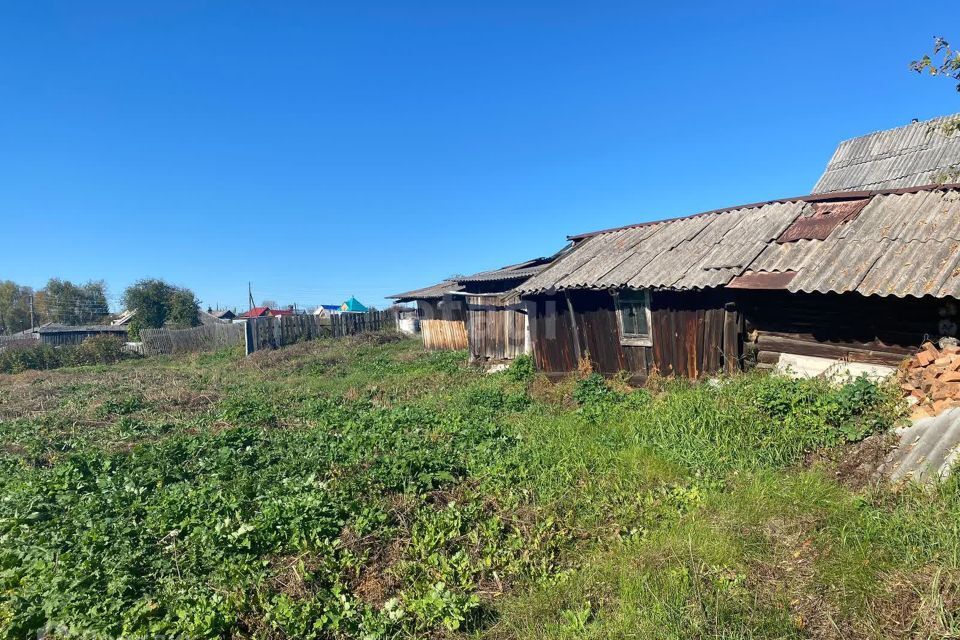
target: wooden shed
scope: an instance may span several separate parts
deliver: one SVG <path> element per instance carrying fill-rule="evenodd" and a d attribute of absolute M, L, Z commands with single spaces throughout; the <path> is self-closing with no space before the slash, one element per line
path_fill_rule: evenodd
<path fill-rule="evenodd" d="M 463 289 L 459 294 L 466 298 L 468 344 L 471 360 L 475 362 L 489 363 L 507 361 L 529 352 L 531 347 L 527 309 L 515 289 L 531 277 L 541 272 L 554 260 L 556 256 L 535 259 L 493 270 L 456 278 L 456 283 Z"/>
<path fill-rule="evenodd" d="M 76 345 L 91 337 L 101 335 L 111 335 L 126 341 L 127 335 L 127 327 L 111 325 L 68 325 L 53 323 L 47 323 L 33 329 L 24 331 L 20 335 L 33 338 L 43 344 L 54 346 Z"/>
<path fill-rule="evenodd" d="M 467 310 L 466 300 L 461 296 L 454 296 L 463 289 L 455 281 L 446 280 L 431 286 L 389 296 L 398 303 L 416 302 L 421 336 L 426 348 L 432 350 L 462 350 L 468 347 L 466 326 Z"/>

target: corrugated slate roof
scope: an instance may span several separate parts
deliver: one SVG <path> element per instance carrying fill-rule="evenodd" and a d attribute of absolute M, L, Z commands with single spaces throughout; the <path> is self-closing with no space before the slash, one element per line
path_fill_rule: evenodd
<path fill-rule="evenodd" d="M 447 292 L 454 292 L 463 291 L 464 288 L 452 280 L 446 280 L 436 284 L 426 287 L 392 295 L 386 297 L 397 300 L 399 302 L 418 300 L 441 299 Z"/>
<path fill-rule="evenodd" d="M 507 280 L 522 279 L 528 278 L 540 272 L 547 267 L 553 258 L 546 258 L 542 257 L 535 259 L 489 271 L 480 272 L 472 275 L 459 277 L 455 278 L 456 282 L 462 283 L 473 282 L 483 282 Z"/>
<path fill-rule="evenodd" d="M 751 205 L 578 236 L 573 251 L 518 287 L 522 293 L 579 288 L 661 288 L 683 290 L 724 286 L 740 274 L 761 274 L 754 282 L 777 282 L 792 292 L 856 292 L 866 295 L 960 297 L 960 185 L 934 185 L 901 190 L 814 195 Z M 798 220 L 806 222 L 797 228 L 820 232 L 810 217 L 832 215 L 830 211 L 858 209 L 857 215 L 832 227 L 825 239 L 801 239 L 779 243 L 783 232 Z M 765 279 L 762 274 L 792 272 L 793 278 Z"/>
<path fill-rule="evenodd" d="M 960 114 L 955 114 L 851 139 L 840 143 L 826 169 L 814 188 L 812 193 L 822 193 L 860 189 L 879 189 L 909 187 L 942 182 L 956 182 L 960 161 L 960 132 L 956 125 L 960 124 Z"/>

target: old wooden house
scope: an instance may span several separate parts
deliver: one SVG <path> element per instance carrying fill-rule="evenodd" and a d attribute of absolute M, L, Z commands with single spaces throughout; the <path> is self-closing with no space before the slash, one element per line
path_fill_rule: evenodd
<path fill-rule="evenodd" d="M 550 373 L 572 372 L 583 358 L 605 375 L 627 370 L 638 381 L 653 372 L 693 377 L 740 370 L 748 360 L 761 366 L 828 367 L 837 361 L 894 367 L 925 340 L 956 335 L 960 316 L 960 184 L 926 184 L 950 173 L 960 161 L 960 137 L 945 133 L 941 120 L 874 134 L 840 144 L 813 194 L 745 205 L 573 236 L 571 250 L 517 288 L 528 308 L 533 351 L 538 369 Z"/>
<path fill-rule="evenodd" d="M 497 362 L 511 359 L 530 350 L 529 328 L 525 307 L 520 300 L 516 287 L 540 272 L 555 259 L 551 257 L 535 259 L 467 276 L 457 276 L 433 286 L 392 296 L 398 302 L 416 302 L 424 342 L 428 349 L 469 349 L 472 361 Z"/>

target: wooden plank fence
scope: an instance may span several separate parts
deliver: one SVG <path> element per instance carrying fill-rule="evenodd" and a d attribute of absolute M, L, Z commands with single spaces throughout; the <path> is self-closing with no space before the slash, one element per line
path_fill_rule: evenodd
<path fill-rule="evenodd" d="M 274 349 L 300 342 L 321 338 L 335 338 L 375 331 L 395 331 L 397 326 L 397 318 L 395 313 L 388 311 L 372 311 L 364 313 L 354 313 L 338 314 L 328 317 L 321 317 L 310 315 L 301 315 L 257 318 L 247 320 L 245 324 L 246 354 L 250 354 L 258 350 L 267 349 Z"/>
<path fill-rule="evenodd" d="M 147 328 L 141 329 L 140 336 L 144 355 L 174 354 L 213 351 L 238 345 L 244 344 L 244 327 L 240 324 L 217 323 L 186 329 Z"/>

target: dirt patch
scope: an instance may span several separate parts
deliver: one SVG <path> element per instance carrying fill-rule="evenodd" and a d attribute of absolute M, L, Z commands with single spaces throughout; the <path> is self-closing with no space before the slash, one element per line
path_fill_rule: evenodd
<path fill-rule="evenodd" d="M 862 441 L 811 454 L 806 461 L 807 466 L 819 468 L 846 487 L 856 491 L 883 482 L 879 469 L 889 454 L 897 445 L 898 437 L 894 432 L 871 435 Z"/>
<path fill-rule="evenodd" d="M 876 634 L 894 638 L 956 638 L 960 629 L 960 574 L 956 571 L 946 571 L 939 567 L 930 566 L 918 571 L 891 575 L 885 581 L 887 586 L 885 595 L 873 608 L 876 618 Z"/>
<path fill-rule="evenodd" d="M 768 560 L 753 563 L 747 579 L 747 586 L 762 599 L 771 603 L 786 602 L 791 612 L 795 626 L 807 637 L 829 640 L 851 640 L 872 637 L 862 629 L 858 629 L 842 616 L 837 605 L 827 597 L 826 592 L 815 587 L 815 567 L 818 551 L 812 537 L 816 522 L 802 520 L 794 521 L 776 519 L 765 523 L 762 534 L 774 546 L 769 554 L 765 554 Z"/>

